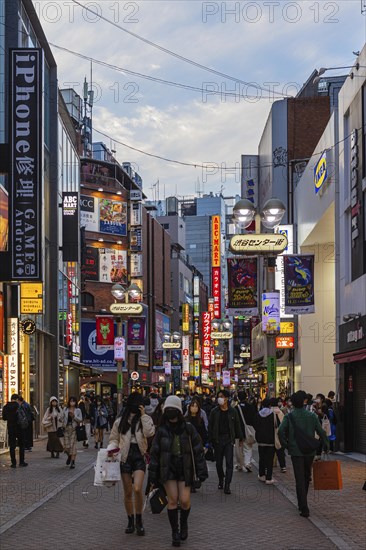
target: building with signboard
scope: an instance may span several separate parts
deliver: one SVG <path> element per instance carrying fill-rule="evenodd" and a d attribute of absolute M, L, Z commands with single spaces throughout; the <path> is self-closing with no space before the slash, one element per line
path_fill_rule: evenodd
<path fill-rule="evenodd" d="M 338 416 L 341 422 L 337 426 L 337 435 L 341 450 L 366 453 L 366 412 L 365 407 L 366 385 L 366 198 L 365 180 L 366 176 L 366 133 L 366 82 L 365 71 L 361 67 L 366 67 L 366 45 L 355 62 L 339 95 L 339 182 L 338 194 L 339 200 L 336 204 L 336 268 L 337 291 L 336 300 L 336 324 L 337 346 L 334 360 L 336 364 L 337 380 L 336 389 L 340 412 Z"/>
<path fill-rule="evenodd" d="M 50 396 L 58 393 L 59 327 L 57 296 L 58 292 L 58 263 L 59 229 L 56 221 L 59 208 L 57 159 L 58 151 L 57 77 L 56 64 L 31 0 L 16 0 L 0 3 L 2 26 L 1 33 L 0 64 L 4 71 L 0 80 L 5 101 L 1 102 L 0 113 L 0 157 L 2 161 L 1 172 L 10 174 L 2 180 L 1 201 L 3 213 L 5 196 L 9 196 L 8 211 L 4 218 L 10 221 L 6 251 L 3 242 L 0 253 L 0 289 L 3 305 L 0 311 L 4 332 L 0 339 L 0 356 L 8 395 L 3 394 L 2 398 L 5 402 L 13 391 L 22 392 L 24 398 L 42 412 Z M 16 214 L 20 212 L 23 219 L 31 213 L 28 225 L 16 225 Z M 31 325 L 30 320 L 35 323 L 36 331 L 23 333 L 23 328 Z M 19 94 L 16 87 L 23 89 L 27 84 L 31 87 L 30 93 Z M 34 294 L 23 285 L 37 284 Z M 29 71 L 27 82 L 20 82 L 25 70 Z M 27 120 L 19 121 L 19 112 L 27 113 Z M 17 130 L 23 122 L 22 137 Z M 20 136 L 24 141 L 20 145 Z"/>

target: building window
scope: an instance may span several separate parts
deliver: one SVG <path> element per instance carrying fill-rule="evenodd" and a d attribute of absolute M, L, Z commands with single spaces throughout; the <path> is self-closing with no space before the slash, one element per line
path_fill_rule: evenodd
<path fill-rule="evenodd" d="M 184 278 L 182 273 L 179 273 L 179 285 L 181 290 L 185 289 L 184 288 Z"/>
<path fill-rule="evenodd" d="M 81 306 L 84 307 L 89 307 L 94 308 L 94 297 L 91 293 L 85 292 L 84 291 L 81 295 Z"/>

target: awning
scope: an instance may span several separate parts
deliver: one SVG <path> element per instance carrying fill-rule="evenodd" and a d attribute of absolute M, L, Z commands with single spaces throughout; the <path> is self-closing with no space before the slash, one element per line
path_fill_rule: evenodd
<path fill-rule="evenodd" d="M 334 354 L 334 362 L 338 364 L 340 364 L 359 361 L 366 360 L 366 350 L 364 347 L 363 349 L 346 352 L 338 353 Z"/>

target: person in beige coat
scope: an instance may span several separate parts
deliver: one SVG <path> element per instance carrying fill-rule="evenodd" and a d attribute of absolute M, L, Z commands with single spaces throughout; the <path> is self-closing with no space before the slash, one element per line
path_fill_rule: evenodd
<path fill-rule="evenodd" d="M 52 396 L 49 401 L 49 406 L 46 411 L 43 418 L 42 423 L 43 426 L 47 432 L 48 436 L 47 449 L 48 452 L 51 452 L 51 458 L 59 458 L 59 453 L 63 451 L 63 446 L 57 434 L 58 428 L 62 428 L 63 424 L 62 410 L 60 409 L 58 399 L 54 396 Z"/>
<path fill-rule="evenodd" d="M 109 444 L 107 448 L 110 454 L 121 452 L 121 474 L 124 493 L 124 503 L 128 518 L 128 525 L 125 531 L 127 533 L 132 533 L 136 530 L 137 535 L 143 536 L 145 532 L 142 522 L 143 498 L 143 493 L 142 489 L 146 468 L 146 455 L 148 447 L 148 443 L 147 438 L 151 438 L 155 433 L 155 428 L 152 419 L 145 411 L 141 394 L 134 392 L 128 396 L 126 407 L 124 408 L 122 416 L 115 421 L 110 435 Z M 136 526 L 135 523 L 134 508 L 136 516 Z"/>

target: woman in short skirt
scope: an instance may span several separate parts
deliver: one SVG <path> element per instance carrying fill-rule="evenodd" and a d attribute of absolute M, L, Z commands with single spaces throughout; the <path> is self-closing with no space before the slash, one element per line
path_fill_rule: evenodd
<path fill-rule="evenodd" d="M 57 434 L 57 429 L 63 426 L 62 412 L 59 406 L 58 399 L 54 396 L 52 396 L 49 401 L 49 406 L 46 411 L 42 421 L 42 424 L 46 430 L 48 435 L 47 451 L 51 453 L 51 458 L 59 458 L 59 453 L 63 451 L 63 446 Z"/>

